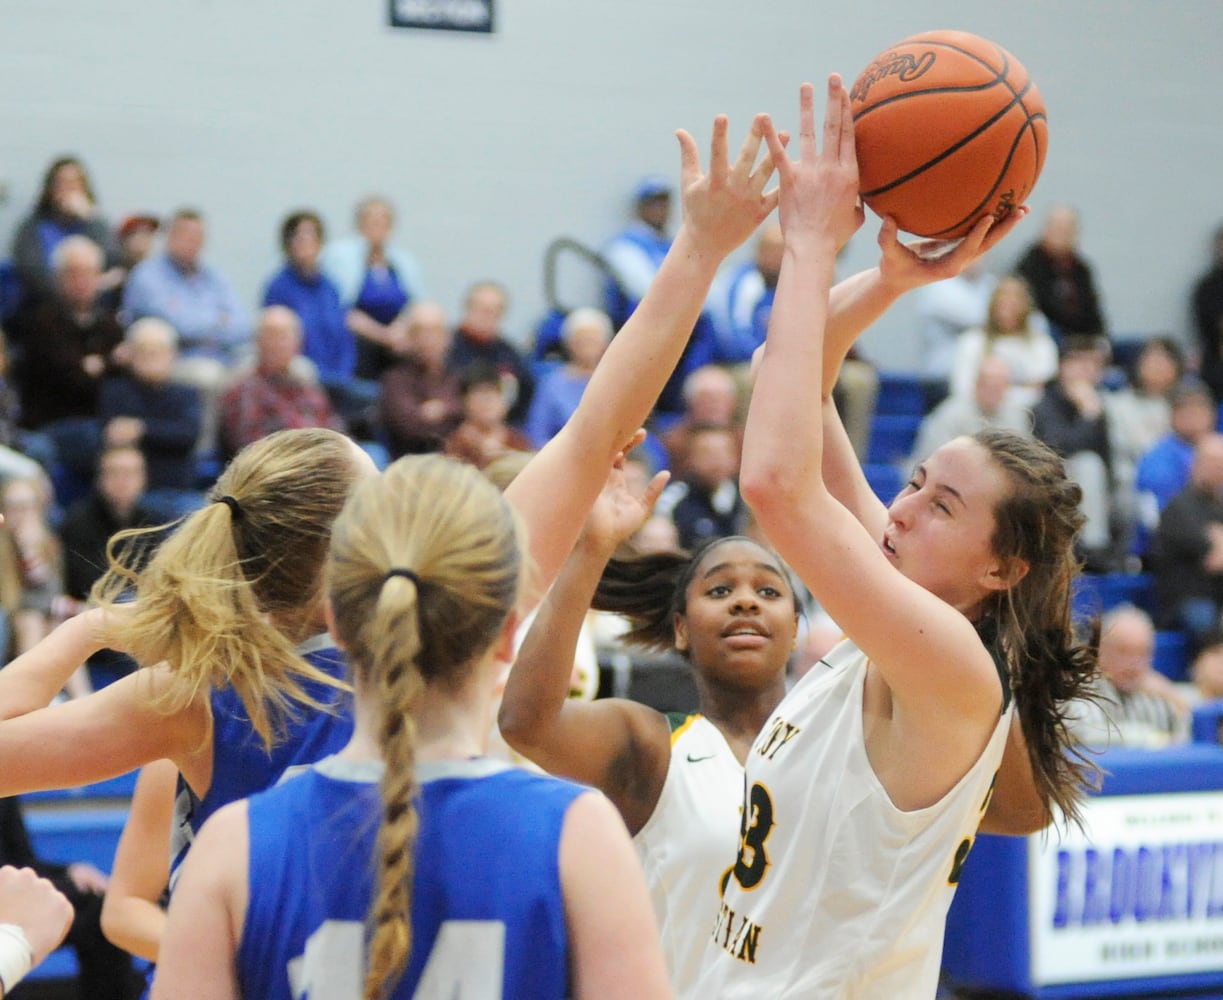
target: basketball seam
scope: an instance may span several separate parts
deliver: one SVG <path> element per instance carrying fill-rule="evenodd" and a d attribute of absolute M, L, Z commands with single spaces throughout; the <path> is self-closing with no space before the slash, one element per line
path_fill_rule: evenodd
<path fill-rule="evenodd" d="M 985 197 L 968 213 L 952 224 L 937 232 L 929 234 L 930 238 L 937 238 L 945 233 L 951 232 L 978 216 L 997 193 L 1001 179 L 1005 176 L 1014 157 L 1016 150 L 1026 134 L 1030 133 L 1039 150 L 1039 142 L 1035 130 L 1032 126 L 1034 121 L 1047 118 L 1044 114 L 1029 115 L 1025 124 L 1018 132 L 1005 160 L 993 185 Z"/>
<path fill-rule="evenodd" d="M 1023 104 L 1022 98 L 1031 87 L 1030 79 L 1021 92 L 1016 94 L 1012 88 L 1012 100 L 971 132 L 954 144 L 945 148 L 935 157 L 919 165 L 909 172 L 880 187 L 861 193 L 862 197 L 873 197 L 887 192 L 905 183 L 935 165 L 950 157 L 991 127 L 1001 118 L 1018 106 L 1025 112 L 1026 121 L 1020 132 L 1029 127 L 1034 116 L 1029 113 Z"/>

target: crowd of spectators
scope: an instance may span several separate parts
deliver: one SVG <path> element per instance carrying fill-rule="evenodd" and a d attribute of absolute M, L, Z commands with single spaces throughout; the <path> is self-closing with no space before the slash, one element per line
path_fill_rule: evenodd
<path fill-rule="evenodd" d="M 306 207 L 286 214 L 278 229 L 283 263 L 261 281 L 258 302 L 242 302 L 223 262 L 207 257 L 207 217 L 195 207 L 108 220 L 81 159 L 63 156 L 48 167 L 38 201 L 12 237 L 8 261 L 22 293 L 0 318 L 8 340 L 0 341 L 0 480 L 23 484 L 12 504 L 40 498 L 53 572 L 42 578 L 29 527 L 10 537 L 0 590 L 6 621 L 1 640 L 11 655 L 37 637 L 28 606 L 45 603 L 43 629 L 83 601 L 104 560 L 104 540 L 120 527 L 168 522 L 202 505 L 217 471 L 239 448 L 280 427 L 327 426 L 347 431 L 380 461 L 437 450 L 481 466 L 540 447 L 563 426 L 615 332 L 636 306 L 668 247 L 674 187 L 666 178 L 646 177 L 632 193 L 630 222 L 598 249 L 608 275 L 604 302 L 570 311 L 539 350 L 504 329 L 510 291 L 495 279 L 472 280 L 456 312 L 430 298 L 416 248 L 409 250 L 389 199 L 369 196 L 356 204 L 352 233 L 331 237 L 321 214 Z M 1217 447 L 1222 265 L 1216 259 L 1191 294 L 1198 343 L 1188 351 L 1172 336 L 1155 336 L 1124 357 L 1108 329 L 1092 266 L 1080 248 L 1080 219 L 1069 206 L 1054 206 L 1037 238 L 1003 267 L 990 259 L 916 294 L 916 338 L 929 405 L 904 463 L 910 466 L 949 438 L 993 425 L 1039 436 L 1062 454 L 1084 489 L 1082 557 L 1088 572 L 1145 571 L 1156 577 L 1155 625 L 1189 633 L 1193 652 L 1218 625 L 1223 598 L 1223 486 L 1210 485 L 1211 451 Z M 764 341 L 780 266 L 781 230 L 772 220 L 761 227 L 750 256 L 720 275 L 635 459 L 647 475 L 668 468 L 672 477 L 645 538 L 691 546 L 712 535 L 754 530 L 737 488 L 741 428 L 750 392 L 752 355 Z M 865 358 L 850 358 L 833 395 L 858 453 L 868 457 L 880 374 Z"/>

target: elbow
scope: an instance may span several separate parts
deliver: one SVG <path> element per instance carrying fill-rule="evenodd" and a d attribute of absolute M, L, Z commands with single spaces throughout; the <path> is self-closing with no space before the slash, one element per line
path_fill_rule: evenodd
<path fill-rule="evenodd" d="M 770 524 L 794 509 L 793 505 L 797 502 L 796 476 L 793 466 L 782 463 L 744 463 L 740 479 L 740 493 L 752 511 L 759 524 L 767 531 Z"/>
<path fill-rule="evenodd" d="M 538 729 L 537 720 L 533 719 L 530 713 L 503 701 L 497 713 L 497 726 L 503 740 L 518 753 L 525 754 L 533 747 L 533 739 Z"/>

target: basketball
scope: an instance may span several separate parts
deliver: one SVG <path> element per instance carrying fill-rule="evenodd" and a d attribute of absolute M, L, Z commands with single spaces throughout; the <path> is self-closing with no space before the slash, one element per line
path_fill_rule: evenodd
<path fill-rule="evenodd" d="M 1043 99 L 1024 66 L 1004 48 L 979 36 L 959 31 L 933 31 L 910 37 L 884 50 L 859 74 L 850 92 L 862 199 L 876 214 L 893 216 L 901 230 L 918 236 L 947 239 L 962 237 L 986 214 L 1000 220 L 1027 200 L 1040 174 L 1047 150 L 1047 117 Z"/>

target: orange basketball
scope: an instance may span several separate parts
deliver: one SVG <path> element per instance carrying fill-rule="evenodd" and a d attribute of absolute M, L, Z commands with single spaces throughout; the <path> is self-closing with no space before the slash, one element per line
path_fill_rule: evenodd
<path fill-rule="evenodd" d="M 931 31 L 905 39 L 878 55 L 856 79 L 850 94 L 863 201 L 878 215 L 892 215 L 902 230 L 919 236 L 950 239 L 962 236 L 984 215 L 1000 219 L 1027 200 L 1043 167 L 1047 148 L 1047 118 L 1043 99 L 1023 65 L 1005 49 L 979 36 L 959 31 Z"/>

